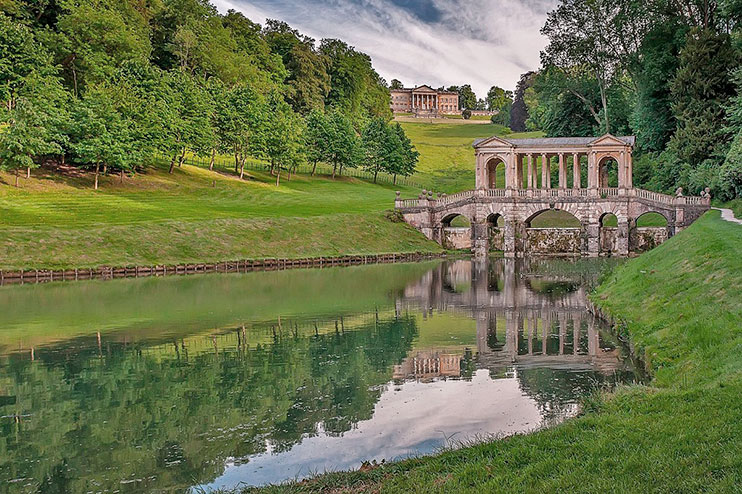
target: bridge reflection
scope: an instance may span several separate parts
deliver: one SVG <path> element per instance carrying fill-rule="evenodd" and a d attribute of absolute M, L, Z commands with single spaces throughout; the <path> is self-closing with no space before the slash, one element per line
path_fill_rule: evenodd
<path fill-rule="evenodd" d="M 429 272 L 417 282 L 406 287 L 403 296 L 397 300 L 397 311 L 422 310 L 425 318 L 435 317 L 436 312 L 449 311 L 466 313 L 476 321 L 476 347 L 454 352 L 443 349 L 419 350 L 394 368 L 394 378 L 427 380 L 439 377 L 460 377 L 471 360 L 479 368 L 485 368 L 498 373 L 510 368 L 516 369 L 546 367 L 579 370 L 596 370 L 604 374 L 610 374 L 627 367 L 620 347 L 608 331 L 606 325 L 587 310 L 587 290 L 578 275 L 542 276 L 534 272 L 530 263 L 543 261 L 519 261 L 507 259 L 495 261 L 461 260 L 444 263 Z"/>

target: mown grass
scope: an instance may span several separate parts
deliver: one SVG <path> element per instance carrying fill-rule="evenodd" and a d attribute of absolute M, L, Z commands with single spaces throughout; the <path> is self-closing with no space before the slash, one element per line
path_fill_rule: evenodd
<path fill-rule="evenodd" d="M 384 212 L 392 208 L 396 188 L 409 195 L 416 194 L 416 190 L 346 178 L 296 176 L 276 187 L 274 178 L 265 173 L 252 172 L 245 181 L 225 172 L 185 166 L 171 175 L 158 167 L 119 182 L 119 176 L 102 178 L 101 190 L 92 191 L 90 174 L 65 175 L 47 170 L 39 170 L 18 189 L 7 184 L 12 177 L 0 175 L 7 185 L 0 185 L 0 269 L 53 268 L 212 261 L 244 258 L 293 257 L 438 250 L 437 246 L 403 223 L 391 221 Z"/>
<path fill-rule="evenodd" d="M 489 137 L 495 135 L 507 135 L 512 138 L 538 136 L 543 134 L 539 133 L 513 134 L 505 126 L 490 124 L 464 124 L 453 120 L 441 123 L 405 122 L 400 123 L 420 154 L 418 169 L 415 178 L 425 186 L 437 192 L 453 193 L 464 190 L 469 190 L 475 188 L 475 170 L 474 151 L 472 147 L 474 139 Z M 504 169 L 501 169 L 500 182 L 504 182 Z"/>
<path fill-rule="evenodd" d="M 714 211 L 657 248 L 616 268 L 593 295 L 596 303 L 621 321 L 620 326 L 647 363 L 654 378 L 649 385 L 626 386 L 611 394 L 598 393 L 584 402 L 584 414 L 559 426 L 528 435 L 519 435 L 440 454 L 353 472 L 328 474 L 303 483 L 244 490 L 248 492 L 405 492 L 467 492 L 609 492 L 664 493 L 739 492 L 742 481 L 742 345 L 742 227 L 721 220 Z"/>

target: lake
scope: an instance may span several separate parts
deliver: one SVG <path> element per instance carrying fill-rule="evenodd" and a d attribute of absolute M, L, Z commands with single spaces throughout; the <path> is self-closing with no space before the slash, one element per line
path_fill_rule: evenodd
<path fill-rule="evenodd" d="M 534 430 L 555 424 L 578 413 L 581 398 L 599 388 L 635 380 L 633 367 L 620 343 L 586 308 L 586 296 L 604 260 L 572 261 L 454 260 L 317 269 L 0 287 L 0 492 L 185 492 L 282 482 L 326 471 L 359 468 L 364 461 L 396 460 L 474 441 Z"/>

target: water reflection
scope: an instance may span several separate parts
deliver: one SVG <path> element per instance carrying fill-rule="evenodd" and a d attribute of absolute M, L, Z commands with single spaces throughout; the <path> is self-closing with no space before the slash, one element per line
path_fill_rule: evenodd
<path fill-rule="evenodd" d="M 492 434 L 508 434 L 554 423 L 575 412 L 579 398 L 596 385 L 630 379 L 632 374 L 616 343 L 586 311 L 584 277 L 571 275 L 563 264 L 548 266 L 506 262 L 476 263 L 464 260 L 451 262 L 376 266 L 154 280 L 135 280 L 12 288 L 3 292 L 0 313 L 0 492 L 114 492 L 189 491 L 193 486 L 222 487 L 283 481 L 320 471 L 358 467 L 362 461 L 428 453 L 456 441 Z"/>

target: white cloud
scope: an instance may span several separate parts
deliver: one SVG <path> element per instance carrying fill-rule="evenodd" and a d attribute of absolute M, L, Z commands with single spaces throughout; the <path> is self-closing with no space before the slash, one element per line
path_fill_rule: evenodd
<path fill-rule="evenodd" d="M 390 0 L 214 0 L 222 13 L 231 8 L 242 12 L 253 21 L 263 23 L 267 17 L 283 20 L 303 33 L 318 39 L 325 37 L 340 38 L 371 56 L 376 70 L 387 80 L 398 78 L 407 86 L 425 83 L 435 86 L 471 84 L 478 96 L 483 98 L 492 84 L 513 90 L 521 74 L 538 67 L 540 51 L 547 42 L 539 33 L 548 11 L 556 2 L 548 0 L 431 0 L 440 15 L 436 22 L 424 22 L 408 10 L 398 7 Z"/>

